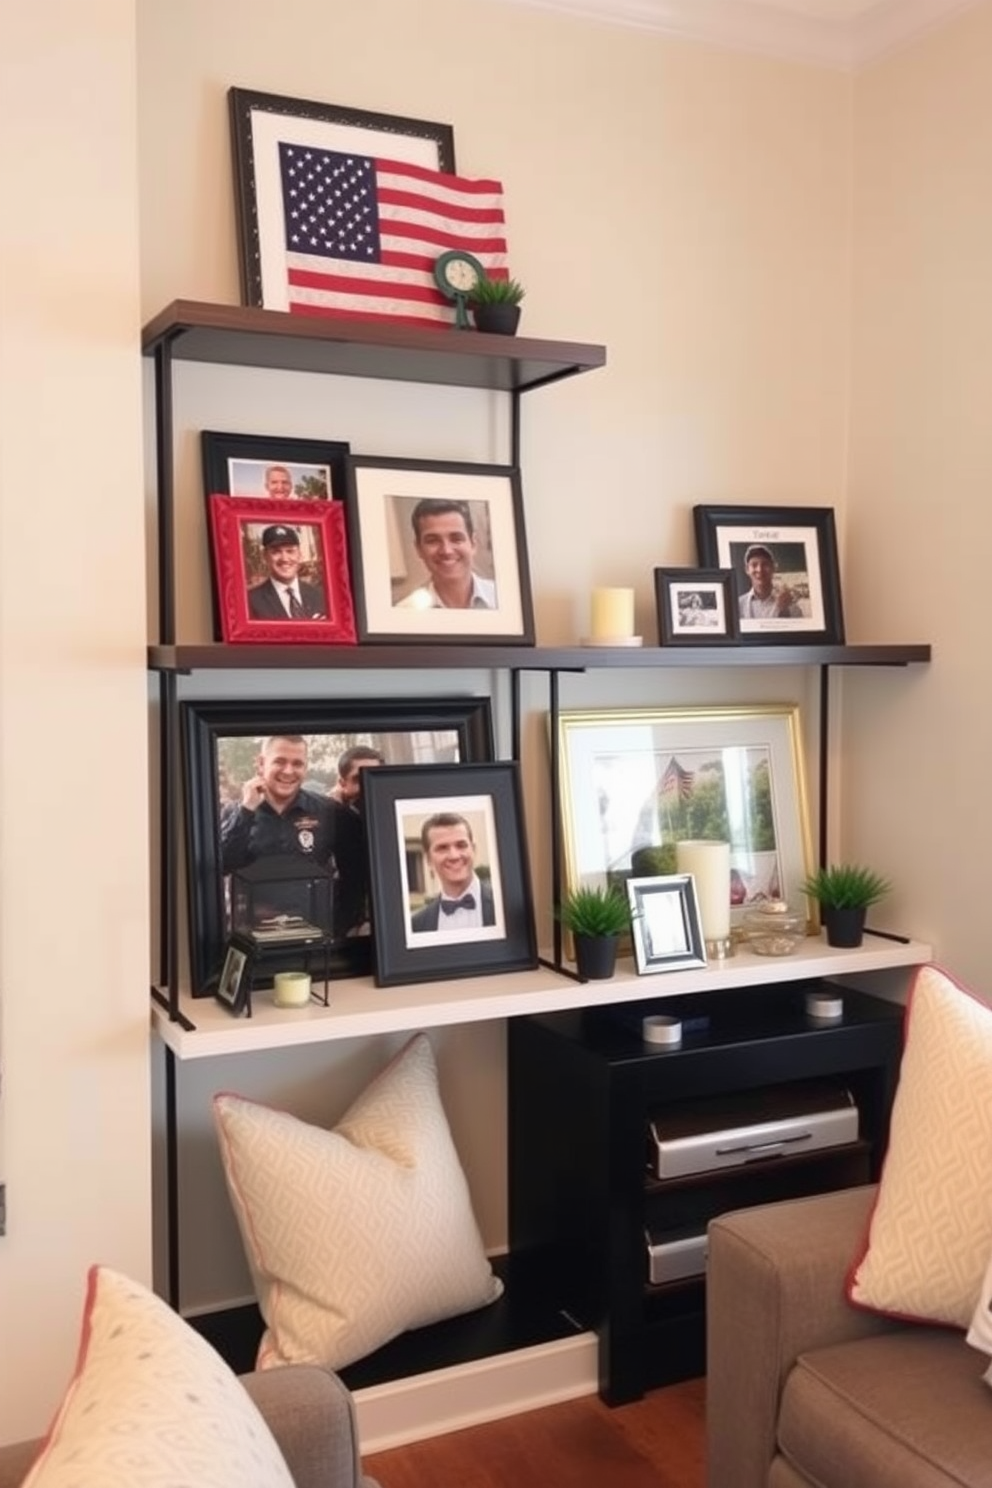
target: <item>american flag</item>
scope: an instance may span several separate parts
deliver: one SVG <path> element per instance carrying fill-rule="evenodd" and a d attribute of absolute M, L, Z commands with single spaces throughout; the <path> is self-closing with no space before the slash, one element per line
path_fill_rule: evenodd
<path fill-rule="evenodd" d="M 507 277 L 501 184 L 490 180 L 470 180 L 413 164 L 285 143 L 278 144 L 285 230 L 288 301 L 291 313 L 363 319 L 372 318 L 421 326 L 454 324 L 454 305 L 437 288 L 433 275 L 435 260 L 443 251 L 462 247 L 478 258 L 493 278 Z"/>

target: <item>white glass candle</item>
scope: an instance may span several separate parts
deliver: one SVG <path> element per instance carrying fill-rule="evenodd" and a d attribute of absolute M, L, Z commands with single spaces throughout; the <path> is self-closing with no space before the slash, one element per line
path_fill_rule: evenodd
<path fill-rule="evenodd" d="M 618 640 L 632 638 L 634 631 L 634 590 L 630 588 L 597 588 L 592 592 L 591 615 L 591 635 L 594 640 Z"/>
<path fill-rule="evenodd" d="M 730 933 L 730 845 L 725 842 L 702 840 L 687 840 L 676 843 L 676 860 L 678 872 L 692 875 L 694 879 L 703 937 L 708 942 L 728 940 Z"/>
<path fill-rule="evenodd" d="M 300 971 L 288 971 L 277 973 L 274 978 L 274 1004 L 280 1007 L 299 1007 L 308 1005 L 311 994 L 311 978 L 308 973 Z"/>

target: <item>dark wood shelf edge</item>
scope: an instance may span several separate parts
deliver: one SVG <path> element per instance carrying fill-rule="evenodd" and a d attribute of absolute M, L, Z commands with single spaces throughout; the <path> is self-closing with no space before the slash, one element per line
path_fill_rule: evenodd
<path fill-rule="evenodd" d="M 160 312 L 142 330 L 142 350 L 147 356 L 167 347 L 174 359 L 271 368 L 523 392 L 606 365 L 606 350 L 603 346 L 430 327 L 407 327 L 371 321 L 299 316 L 280 311 L 177 300 Z"/>
<path fill-rule="evenodd" d="M 343 671 L 401 669 L 405 668 L 562 671 L 609 669 L 781 666 L 903 667 L 931 661 L 931 648 L 929 644 L 888 645 L 667 648 L 608 648 L 453 645 L 363 645 L 359 646 L 259 645 L 201 644 L 150 645 L 147 660 L 152 671 L 185 672 L 200 670 L 258 670 L 295 668 Z"/>

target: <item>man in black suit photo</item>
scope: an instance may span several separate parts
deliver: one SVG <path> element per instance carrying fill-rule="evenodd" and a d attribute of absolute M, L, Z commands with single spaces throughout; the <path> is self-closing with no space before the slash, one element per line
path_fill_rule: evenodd
<path fill-rule="evenodd" d="M 321 586 L 300 580 L 300 570 L 303 561 L 298 530 L 293 527 L 278 524 L 265 527 L 260 538 L 263 559 L 268 575 L 264 582 L 248 590 L 248 608 L 251 618 L 288 621 L 323 620 L 328 618 L 325 592 Z"/>
<path fill-rule="evenodd" d="M 496 923 L 494 898 L 491 884 L 480 879 L 475 869 L 476 848 L 470 824 L 463 815 L 443 810 L 427 818 L 421 829 L 421 843 L 425 857 L 440 886 L 441 893 L 411 915 L 410 926 L 413 932 L 448 932 L 492 926 Z"/>

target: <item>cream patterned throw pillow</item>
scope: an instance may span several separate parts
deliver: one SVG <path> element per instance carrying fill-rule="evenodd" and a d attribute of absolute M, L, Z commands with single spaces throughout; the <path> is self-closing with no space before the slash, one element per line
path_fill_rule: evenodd
<path fill-rule="evenodd" d="M 977 1304 L 992 1246 L 992 1009 L 937 968 L 929 965 L 918 972 L 907 1006 L 905 1044 L 893 1110 L 889 1144 L 863 1255 L 856 1261 L 848 1281 L 848 1299 L 862 1307 L 904 1317 L 968 1327 Z"/>
<path fill-rule="evenodd" d="M 220 1356 L 173 1311 L 144 1287 L 105 1267 L 91 1269 L 76 1370 L 44 1447 L 21 1488 L 178 1488 L 293 1488 L 293 1481 L 272 1434 L 254 1403 Z"/>
<path fill-rule="evenodd" d="M 365 1356 L 401 1332 L 478 1308 L 495 1300 L 503 1291 L 485 1256 L 466 1183 L 439 1096 L 433 1051 L 425 1034 L 411 1039 L 330 1132 L 229 1093 L 215 1096 L 214 1107 L 226 1175 L 266 1328 L 257 1359 L 261 1369 L 283 1363 L 314 1363 L 336 1369 Z"/>

